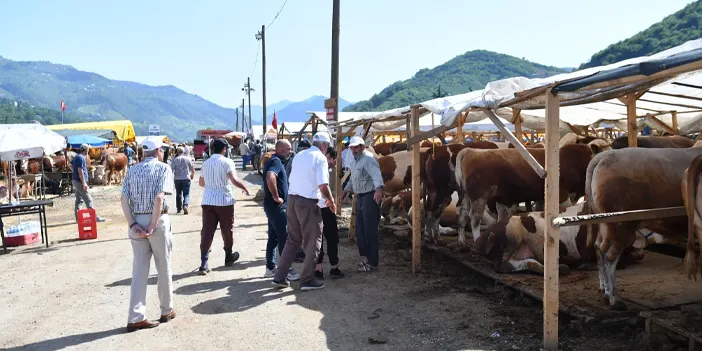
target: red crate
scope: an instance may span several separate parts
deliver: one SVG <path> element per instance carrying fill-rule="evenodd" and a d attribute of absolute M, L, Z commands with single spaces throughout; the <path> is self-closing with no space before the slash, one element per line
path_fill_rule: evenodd
<path fill-rule="evenodd" d="M 10 247 L 22 246 L 39 242 L 40 238 L 39 233 L 33 233 L 29 234 L 20 236 L 9 237 L 5 237 L 5 246 Z"/>
<path fill-rule="evenodd" d="M 79 240 L 93 239 L 97 239 L 97 227 L 96 214 L 94 209 L 80 209 L 77 214 L 78 219 L 77 220 L 79 236 Z"/>

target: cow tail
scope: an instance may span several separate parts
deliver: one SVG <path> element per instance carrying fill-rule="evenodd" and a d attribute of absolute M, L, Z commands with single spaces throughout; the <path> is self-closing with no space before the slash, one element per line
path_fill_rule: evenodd
<path fill-rule="evenodd" d="M 592 184 L 594 171 L 599 161 L 595 156 L 588 165 L 586 173 L 585 190 L 586 201 L 588 202 L 589 213 L 592 214 L 595 206 L 593 193 L 592 192 Z M 587 233 L 586 243 L 586 247 L 590 248 L 594 246 L 595 237 L 593 234 L 593 228 L 594 224 L 588 224 Z"/>
<path fill-rule="evenodd" d="M 694 220 L 696 213 L 696 180 L 697 176 L 702 170 L 702 154 L 693 160 L 687 170 L 686 177 L 683 181 L 686 183 L 686 194 L 682 194 L 685 201 L 685 208 L 688 219 L 688 237 L 685 257 L 684 262 L 685 269 L 688 275 L 688 279 L 696 279 L 698 271 L 698 260 L 695 256 L 695 229 Z"/>

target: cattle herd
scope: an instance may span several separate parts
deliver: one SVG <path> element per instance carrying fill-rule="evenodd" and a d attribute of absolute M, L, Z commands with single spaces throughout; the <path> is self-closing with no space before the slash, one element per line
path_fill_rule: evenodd
<path fill-rule="evenodd" d="M 560 166 L 559 191 L 562 215 L 576 215 L 686 206 L 687 216 L 593 225 L 567 226 L 560 228 L 559 258 L 560 273 L 565 273 L 572 269 L 599 269 L 600 291 L 613 309 L 626 309 L 616 293 L 615 269 L 624 267 L 642 259 L 646 245 L 687 241 L 687 251 L 684 262 L 686 272 L 691 279 L 702 273 L 701 256 L 696 251 L 695 237 L 702 241 L 702 199 L 699 177 L 702 172 L 702 149 L 692 139 L 682 136 L 638 136 L 636 148 L 629 148 L 627 135 L 609 142 L 599 138 L 569 133 L 559 143 Z M 436 244 L 441 242 L 441 235 L 458 234 L 458 249 L 470 248 L 493 263 L 495 271 L 504 273 L 522 271 L 543 273 L 544 231 L 547 224 L 543 212 L 532 212 L 544 206 L 544 179 L 540 178 L 518 151 L 508 144 L 485 141 L 472 141 L 459 144 L 433 145 L 427 142 L 421 145 L 420 169 L 423 233 L 423 240 Z M 381 214 L 392 224 L 411 221 L 411 154 L 403 143 L 374 145 L 385 184 Z M 542 144 L 527 145 L 527 150 L 543 167 L 545 160 L 545 151 Z M 465 238 L 466 229 L 470 230 L 472 238 Z"/>

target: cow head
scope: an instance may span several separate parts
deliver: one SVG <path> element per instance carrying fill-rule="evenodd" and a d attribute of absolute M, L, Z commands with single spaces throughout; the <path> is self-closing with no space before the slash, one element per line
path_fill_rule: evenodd
<path fill-rule="evenodd" d="M 474 244 L 475 251 L 480 255 L 483 256 L 492 262 L 496 271 L 500 271 L 501 264 L 508 245 L 507 229 L 509 222 L 509 218 L 505 218 L 491 227 L 485 232 L 478 237 Z"/>
<path fill-rule="evenodd" d="M 587 144 L 591 149 L 593 153 L 593 154 L 597 154 L 612 149 L 612 144 L 608 142 L 605 140 L 599 138 L 595 138 L 588 143 Z"/>

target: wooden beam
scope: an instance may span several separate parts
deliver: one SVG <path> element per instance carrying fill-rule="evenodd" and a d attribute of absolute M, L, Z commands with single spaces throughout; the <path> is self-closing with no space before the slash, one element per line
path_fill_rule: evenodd
<path fill-rule="evenodd" d="M 515 135 L 520 144 L 523 144 L 522 133 L 521 122 L 522 124 L 522 118 L 520 114 L 521 110 L 522 109 L 514 108 L 512 110 L 512 119 L 511 123 L 514 124 L 515 128 Z"/>
<path fill-rule="evenodd" d="M 658 95 L 673 97 L 684 99 L 699 101 L 702 101 L 702 97 L 689 96 L 680 94 L 675 94 L 662 92 L 652 91 L 648 91 L 649 94 L 653 94 Z"/>
<path fill-rule="evenodd" d="M 659 126 L 657 127 L 664 129 L 665 131 L 666 132 L 672 134 L 676 134 L 674 129 L 659 119 L 652 115 L 647 115 L 647 118 L 651 120 L 657 124 L 659 124 Z"/>
<path fill-rule="evenodd" d="M 342 142 L 344 137 L 343 128 L 338 126 L 335 131 L 336 133 L 336 141 L 335 145 L 337 153 L 337 157 L 334 168 L 333 177 L 335 180 L 335 187 L 333 195 L 336 206 L 336 215 L 339 216 L 341 215 L 342 205 L 341 200 L 342 186 L 346 176 L 351 173 L 349 172 L 346 173 L 344 180 L 340 180 L 339 176 L 342 170 L 342 151 L 344 150 L 344 146 Z"/>
<path fill-rule="evenodd" d="M 546 171 L 526 149 L 522 143 L 518 141 L 514 135 L 507 129 L 498 117 L 493 111 L 488 109 L 484 109 L 483 111 L 490 119 L 493 123 L 504 135 L 514 146 L 517 151 L 521 154 L 538 175 L 542 178 L 546 178 Z"/>
<path fill-rule="evenodd" d="M 416 146 L 412 148 L 412 176 L 411 180 L 412 196 L 412 273 L 417 274 L 419 270 L 421 258 L 421 230 L 420 205 L 421 190 L 420 179 L 420 148 Z M 411 132 L 413 136 L 419 132 L 419 112 L 417 107 L 412 107 L 411 112 Z"/>
<path fill-rule="evenodd" d="M 455 141 L 459 143 L 463 143 L 465 140 L 465 136 L 463 130 L 463 126 L 465 122 L 466 117 L 465 113 L 469 113 L 468 112 L 467 110 L 464 114 L 460 114 L 457 118 L 456 127 L 457 128 Z"/>
<path fill-rule="evenodd" d="M 547 225 L 544 230 L 544 276 L 543 319 L 544 333 L 543 345 L 545 350 L 558 350 L 558 322 L 559 300 L 559 268 L 558 264 L 559 248 L 559 229 L 551 225 Z M 559 114 L 560 106 L 558 97 L 548 92 L 546 96 L 546 104 L 545 163 L 548 174 L 545 181 L 545 213 L 546 223 L 552 223 L 554 218 L 559 215 L 559 178 L 560 174 L 559 155 Z"/>
<path fill-rule="evenodd" d="M 364 132 L 362 138 L 365 140 L 370 131 L 371 125 L 372 127 L 373 122 L 371 121 L 370 123 L 369 121 L 365 127 Z"/>
<path fill-rule="evenodd" d="M 419 143 L 423 140 L 431 138 L 438 134 L 442 133 L 454 128 L 454 126 L 447 127 L 442 125 L 429 131 L 419 133 L 410 137 L 408 132 L 408 138 L 407 140 L 408 148 L 415 144 Z"/>
<path fill-rule="evenodd" d="M 679 134 L 678 123 L 677 115 L 677 111 L 673 111 L 671 112 L 672 124 L 672 128 L 674 132 L 674 135 L 678 135 Z"/>
<path fill-rule="evenodd" d="M 686 216 L 685 206 L 679 206 L 677 207 L 671 207 L 617 212 L 593 214 L 574 216 L 569 216 L 557 217 L 552 220 L 553 226 L 557 228 L 568 226 L 596 224 L 646 220 L 659 219 L 674 217 L 679 217 Z"/>

